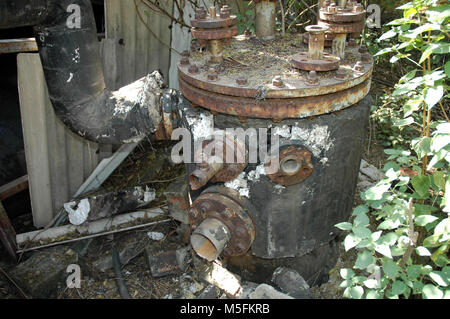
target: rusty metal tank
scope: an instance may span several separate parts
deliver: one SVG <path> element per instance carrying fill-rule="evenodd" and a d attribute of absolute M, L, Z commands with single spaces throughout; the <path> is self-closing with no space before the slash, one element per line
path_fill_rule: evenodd
<path fill-rule="evenodd" d="M 369 94 L 374 63 L 366 48 L 357 46 L 353 38 L 340 47 L 339 56 L 331 49 L 326 48 L 326 33 L 331 26 L 322 24 L 307 27 L 309 34 L 307 45 L 301 34 L 275 35 L 273 39 L 265 40 L 249 36 L 233 36 L 234 17 L 226 6 L 217 15 L 216 10 L 199 10 L 192 22 L 194 34 L 209 42 L 209 50 L 202 52 L 185 52 L 178 68 L 181 92 L 189 102 L 179 108 L 184 126 L 192 132 L 192 144 L 212 145 L 216 142 L 209 136 L 214 130 L 226 137 L 221 149 L 232 149 L 232 155 L 244 159 L 239 165 L 213 162 L 208 160 L 187 165 L 190 176 L 192 204 L 188 216 L 192 232 L 191 243 L 198 256 L 210 261 L 220 258 L 225 260 L 229 268 L 240 273 L 246 279 L 260 282 L 269 281 L 274 270 L 280 266 L 288 266 L 295 269 L 311 283 L 319 283 L 323 275 L 334 266 L 338 255 L 338 247 L 335 241 L 339 231 L 334 225 L 349 218 L 352 209 L 371 101 Z M 231 129 L 254 130 L 267 135 L 267 141 L 250 134 L 241 142 L 226 132 Z M 252 148 L 268 148 L 267 156 L 251 162 L 248 151 Z M 351 1 L 348 5 L 334 11 L 347 15 L 355 10 L 357 17 L 361 16 L 360 6 Z M 271 136 L 276 136 L 280 141 L 271 146 Z M 228 35 L 221 38 L 219 46 L 216 42 L 218 35 Z M 269 169 L 275 160 L 276 171 Z"/>

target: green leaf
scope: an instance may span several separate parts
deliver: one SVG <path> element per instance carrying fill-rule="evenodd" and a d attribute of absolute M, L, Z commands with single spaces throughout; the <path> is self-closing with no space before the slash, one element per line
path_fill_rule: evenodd
<path fill-rule="evenodd" d="M 424 52 L 423 53 L 421 58 L 419 62 L 419 64 L 423 63 L 430 55 L 434 53 L 437 54 L 446 54 L 450 53 L 450 43 L 433 43 L 429 45 L 428 45 Z"/>
<path fill-rule="evenodd" d="M 406 289 L 407 288 L 405 284 L 401 281 L 396 280 L 392 285 L 391 293 L 394 295 L 399 295 L 403 293 Z"/>
<path fill-rule="evenodd" d="M 370 237 L 372 233 L 371 232 L 368 228 L 364 227 L 353 227 L 352 230 L 355 236 L 360 239 L 365 239 Z"/>
<path fill-rule="evenodd" d="M 342 230 L 346 231 L 351 230 L 353 226 L 352 224 L 347 222 L 342 222 L 344 223 L 340 223 L 334 226 Z"/>
<path fill-rule="evenodd" d="M 344 246 L 346 251 L 348 251 L 353 248 L 357 246 L 361 241 L 361 239 L 356 237 L 354 234 L 351 234 L 347 235 L 344 241 Z"/>
<path fill-rule="evenodd" d="M 388 230 L 397 229 L 401 224 L 399 220 L 394 220 L 396 221 L 390 220 L 389 219 L 384 221 L 378 226 L 378 229 L 383 230 Z"/>
<path fill-rule="evenodd" d="M 422 246 L 420 246 L 416 248 L 416 251 L 419 256 L 424 256 L 422 257 L 430 256 L 431 256 L 431 255 L 430 251 L 426 248 Z"/>
<path fill-rule="evenodd" d="M 378 40 L 378 42 L 379 42 L 395 37 L 397 34 L 397 32 L 393 30 L 391 30 L 387 32 L 382 35 Z"/>
<path fill-rule="evenodd" d="M 355 217 L 354 221 L 354 225 L 357 227 L 359 227 L 368 226 L 370 223 L 370 221 L 366 214 L 359 214 Z"/>
<path fill-rule="evenodd" d="M 449 77 L 450 79 L 450 61 L 447 61 L 444 68 L 445 70 L 445 72 L 448 78 Z"/>
<path fill-rule="evenodd" d="M 417 217 L 416 217 L 414 221 L 416 225 L 424 227 L 422 226 L 424 226 L 437 220 L 438 218 L 434 216 L 430 215 L 422 215 Z"/>
<path fill-rule="evenodd" d="M 369 290 L 366 295 L 366 299 L 381 299 L 382 297 L 380 293 L 378 291 L 374 290 Z"/>
<path fill-rule="evenodd" d="M 423 199 L 424 196 L 425 198 L 428 193 L 431 185 L 431 181 L 429 176 L 421 175 L 417 175 L 419 176 L 415 176 L 412 180 L 412 184 L 414 189 Z"/>
<path fill-rule="evenodd" d="M 427 18 L 430 21 L 435 23 L 442 24 L 449 16 L 450 18 L 450 5 L 445 5 L 441 6 L 428 8 L 426 12 Z"/>
<path fill-rule="evenodd" d="M 381 200 L 383 196 L 383 194 L 389 190 L 390 186 L 390 184 L 382 184 L 371 188 L 365 192 L 365 199 L 368 200 Z"/>
<path fill-rule="evenodd" d="M 370 252 L 366 250 L 359 253 L 357 259 L 355 263 L 355 268 L 358 269 L 366 269 L 366 268 L 374 263 L 374 258 L 371 252 Z"/>
<path fill-rule="evenodd" d="M 432 151 L 436 153 L 450 144 L 450 135 L 446 134 L 440 134 L 432 138 L 430 147 Z"/>
<path fill-rule="evenodd" d="M 384 272 L 388 278 L 393 279 L 395 279 L 397 276 L 400 268 L 398 267 L 397 263 L 389 259 L 384 262 L 382 267 Z"/>
<path fill-rule="evenodd" d="M 429 275 L 433 281 L 439 285 L 439 286 L 446 287 L 448 286 L 450 278 L 445 276 L 444 277 L 444 273 L 440 271 L 432 271 Z"/>
<path fill-rule="evenodd" d="M 444 295 L 442 291 L 437 287 L 431 284 L 426 284 L 422 289 L 422 294 L 425 300 L 426 299 L 442 299 Z"/>
<path fill-rule="evenodd" d="M 410 279 L 414 280 L 418 278 L 421 274 L 421 269 L 423 268 L 419 265 L 412 265 L 407 268 L 407 274 L 409 278 Z"/>
<path fill-rule="evenodd" d="M 352 278 L 355 274 L 353 270 L 344 268 L 340 270 L 340 274 L 342 278 L 347 280 Z"/>
<path fill-rule="evenodd" d="M 359 215 L 360 214 L 365 214 L 369 212 L 369 210 L 367 206 L 363 205 L 358 205 L 360 206 L 357 206 L 354 210 L 352 215 L 355 216 Z"/>
<path fill-rule="evenodd" d="M 387 257 L 392 259 L 391 250 L 389 246 L 387 245 L 376 245 L 375 248 L 376 251 L 381 254 Z"/>
<path fill-rule="evenodd" d="M 378 280 L 374 279 L 366 279 L 363 284 L 368 288 L 371 289 L 377 289 L 381 288 Z"/>
<path fill-rule="evenodd" d="M 353 299 L 361 299 L 364 294 L 364 288 L 360 286 L 357 286 L 350 288 L 350 294 Z"/>
<path fill-rule="evenodd" d="M 398 235 L 393 232 L 390 232 L 382 236 L 381 237 L 377 242 L 377 243 L 385 245 L 391 246 L 395 244 L 398 238 Z"/>
<path fill-rule="evenodd" d="M 439 86 L 426 89 L 425 96 L 425 101 L 428 107 L 428 109 L 432 109 L 442 98 L 444 94 L 444 89 L 442 85 Z"/>

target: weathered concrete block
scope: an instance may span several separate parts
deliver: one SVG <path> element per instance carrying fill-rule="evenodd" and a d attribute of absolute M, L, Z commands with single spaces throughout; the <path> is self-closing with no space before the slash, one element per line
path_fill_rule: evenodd
<path fill-rule="evenodd" d="M 11 277 L 18 282 L 22 289 L 23 289 L 34 298 L 57 298 L 58 289 L 66 286 L 66 281 L 69 274 L 66 272 L 69 265 L 78 264 L 79 262 L 78 254 L 71 249 L 65 246 L 59 246 L 43 250 L 37 251 L 28 259 L 24 262 L 16 266 L 10 273 Z"/>

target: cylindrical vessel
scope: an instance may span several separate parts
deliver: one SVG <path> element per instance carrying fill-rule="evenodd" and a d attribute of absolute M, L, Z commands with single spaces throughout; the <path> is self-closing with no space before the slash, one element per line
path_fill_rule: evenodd
<path fill-rule="evenodd" d="M 272 0 L 260 0 L 255 6 L 255 32 L 257 37 L 264 40 L 269 40 L 274 38 L 276 29 L 275 27 L 276 17 L 276 2 Z"/>
<path fill-rule="evenodd" d="M 199 227 L 195 230 L 191 236 L 191 245 L 197 254 L 201 257 L 209 261 L 214 261 L 221 255 L 223 251 L 226 247 L 231 237 L 230 232 L 226 225 L 219 220 L 214 218 L 208 218 L 201 223 Z"/>

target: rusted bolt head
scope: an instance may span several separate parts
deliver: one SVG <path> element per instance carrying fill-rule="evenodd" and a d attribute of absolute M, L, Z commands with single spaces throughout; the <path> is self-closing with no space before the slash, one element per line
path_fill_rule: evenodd
<path fill-rule="evenodd" d="M 180 61 L 180 65 L 185 66 L 190 65 L 190 62 L 189 57 L 182 56 Z"/>
<path fill-rule="evenodd" d="M 364 11 L 364 6 L 360 3 L 356 3 L 355 5 L 354 3 L 353 10 L 354 12 L 359 13 Z"/>
<path fill-rule="evenodd" d="M 199 67 L 195 64 L 193 64 L 189 67 L 188 71 L 189 73 L 194 74 L 198 74 L 200 71 Z"/>
<path fill-rule="evenodd" d="M 206 19 L 207 15 L 206 9 L 203 7 L 199 7 L 201 8 L 197 8 L 195 14 L 195 18 L 198 20 Z"/>
<path fill-rule="evenodd" d="M 358 49 L 358 52 L 362 54 L 368 53 L 368 49 L 367 46 L 363 45 Z"/>
<path fill-rule="evenodd" d="M 240 86 L 246 86 L 248 83 L 248 79 L 244 76 L 238 76 L 240 77 L 236 78 L 236 84 Z"/>
<path fill-rule="evenodd" d="M 348 42 L 348 47 L 353 48 L 355 48 L 357 45 L 355 39 L 351 38 L 350 38 Z"/>
<path fill-rule="evenodd" d="M 347 75 L 347 70 L 343 67 L 341 66 L 336 72 L 336 73 L 335 77 L 340 80 L 342 80 L 346 79 Z"/>
<path fill-rule="evenodd" d="M 354 71 L 359 72 L 364 72 L 365 70 L 365 69 L 364 65 L 362 61 L 358 61 L 354 67 Z"/>
<path fill-rule="evenodd" d="M 284 84 L 282 80 L 281 76 L 275 76 L 272 81 L 272 85 L 276 87 L 283 87 L 284 85 Z"/>
<path fill-rule="evenodd" d="M 215 68 L 212 67 L 208 69 L 208 73 L 207 76 L 208 80 L 213 81 L 217 80 L 218 79 L 218 75 L 215 69 Z"/>
<path fill-rule="evenodd" d="M 310 71 L 308 75 L 307 74 L 306 83 L 309 85 L 314 86 L 319 84 L 319 80 L 316 71 Z"/>
<path fill-rule="evenodd" d="M 231 13 L 230 7 L 228 5 L 224 5 L 220 10 L 220 18 L 225 19 L 229 18 Z"/>
<path fill-rule="evenodd" d="M 336 14 L 336 4 L 333 2 L 332 1 L 328 7 L 328 13 L 334 14 L 335 12 Z"/>

